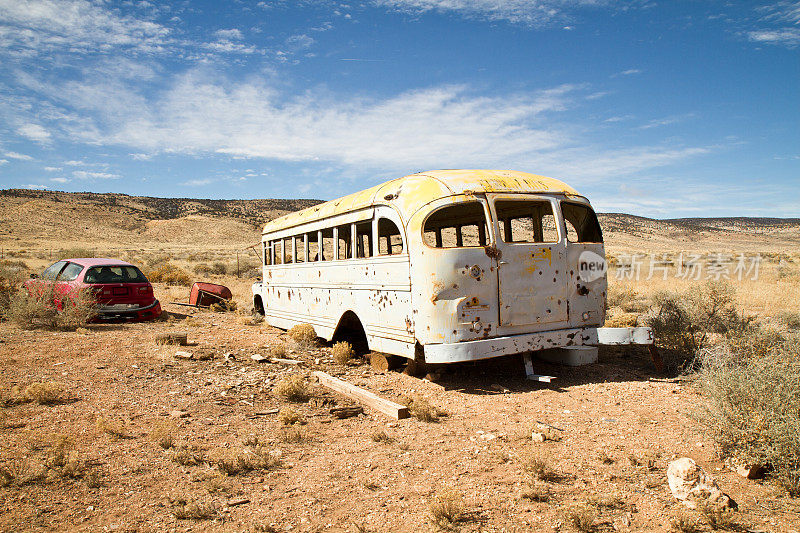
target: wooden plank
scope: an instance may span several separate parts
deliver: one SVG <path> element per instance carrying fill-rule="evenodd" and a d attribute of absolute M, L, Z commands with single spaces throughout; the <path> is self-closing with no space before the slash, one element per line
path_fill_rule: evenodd
<path fill-rule="evenodd" d="M 278 364 L 298 365 L 302 365 L 306 363 L 305 362 L 301 360 L 290 359 L 282 358 L 272 358 L 271 357 L 270 362 Z"/>
<path fill-rule="evenodd" d="M 530 351 L 523 354 L 523 359 L 525 366 L 526 376 L 528 380 L 551 383 L 556 377 L 536 374 L 534 372 L 531 355 Z"/>
<path fill-rule="evenodd" d="M 323 386 L 356 400 L 395 419 L 401 419 L 408 418 L 410 415 L 407 407 L 382 398 L 369 391 L 357 387 L 347 382 L 334 377 L 324 372 L 319 371 L 315 371 L 311 373 Z"/>

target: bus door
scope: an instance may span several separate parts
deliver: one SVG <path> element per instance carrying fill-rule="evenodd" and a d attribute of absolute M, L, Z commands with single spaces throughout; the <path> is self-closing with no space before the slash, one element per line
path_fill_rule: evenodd
<path fill-rule="evenodd" d="M 547 197 L 518 194 L 495 194 L 490 196 L 492 216 L 495 223 L 499 310 L 499 325 L 504 327 L 568 322 L 568 279 L 565 240 L 560 238 L 557 221 L 558 209 L 554 200 Z"/>

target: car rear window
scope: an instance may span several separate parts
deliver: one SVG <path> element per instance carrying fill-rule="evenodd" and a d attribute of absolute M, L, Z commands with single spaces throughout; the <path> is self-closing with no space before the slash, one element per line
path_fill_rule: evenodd
<path fill-rule="evenodd" d="M 145 283 L 147 280 L 143 273 L 137 268 L 132 266 L 103 266 L 99 267 L 93 267 L 88 270 L 83 281 L 89 284 L 118 283 Z"/>

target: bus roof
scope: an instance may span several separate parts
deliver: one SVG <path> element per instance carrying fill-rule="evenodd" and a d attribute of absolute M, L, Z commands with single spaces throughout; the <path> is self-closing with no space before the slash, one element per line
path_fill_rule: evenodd
<path fill-rule="evenodd" d="M 560 180 L 523 172 L 507 170 L 435 170 L 418 173 L 395 179 L 355 193 L 273 219 L 265 224 L 263 232 L 268 233 L 379 204 L 395 206 L 406 220 L 421 207 L 439 198 L 457 194 L 489 192 L 559 193 L 569 195 L 578 195 L 577 191 Z"/>

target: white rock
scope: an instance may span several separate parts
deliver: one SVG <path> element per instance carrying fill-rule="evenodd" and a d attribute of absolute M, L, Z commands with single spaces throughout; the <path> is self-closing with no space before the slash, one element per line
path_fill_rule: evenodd
<path fill-rule="evenodd" d="M 705 503 L 717 507 L 735 507 L 736 505 L 727 495 L 722 492 L 714 480 L 690 458 L 684 457 L 671 462 L 668 466 L 667 472 L 668 482 L 672 493 L 675 498 L 681 501 L 688 507 L 693 509 L 697 507 L 698 503 Z"/>
<path fill-rule="evenodd" d="M 175 352 L 175 357 L 189 360 L 193 358 L 193 354 L 190 352 L 179 350 Z"/>
<path fill-rule="evenodd" d="M 546 436 L 544 433 L 538 432 L 533 432 L 531 436 L 532 441 L 534 442 L 541 443 L 547 441 Z"/>

